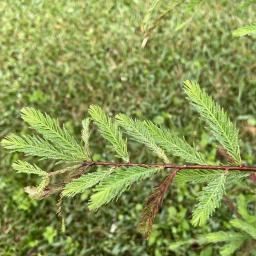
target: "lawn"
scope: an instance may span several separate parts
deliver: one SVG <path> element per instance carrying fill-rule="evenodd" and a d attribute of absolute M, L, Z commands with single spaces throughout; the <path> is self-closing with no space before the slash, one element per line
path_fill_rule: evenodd
<path fill-rule="evenodd" d="M 233 37 L 231 32 L 238 27 L 255 21 L 255 5 L 241 8 L 242 1 L 203 1 L 202 5 L 195 10 L 186 11 L 182 9 L 172 12 L 164 18 L 150 34 L 145 48 L 141 47 L 144 37 L 142 30 L 143 19 L 148 12 L 150 1 L 132 1 L 34 0 L 2 0 L 0 4 L 0 50 L 0 140 L 11 132 L 20 133 L 30 132 L 21 120 L 19 111 L 22 107 L 31 106 L 58 118 L 69 127 L 79 139 L 81 128 L 81 121 L 86 117 L 89 104 L 98 104 L 112 115 L 121 112 L 136 118 L 152 120 L 171 129 L 191 142 L 195 142 L 211 162 L 217 157 L 217 148 L 195 111 L 190 108 L 182 89 L 183 81 L 187 79 L 195 80 L 225 108 L 240 130 L 242 154 L 244 162 L 253 165 L 256 146 L 256 72 L 255 57 L 256 51 L 255 36 Z M 228 222 L 232 215 L 225 204 L 216 212 L 207 225 L 201 228 L 194 228 L 190 223 L 192 209 L 196 202 L 196 196 L 201 189 L 200 185 L 174 186 L 168 193 L 164 205 L 155 221 L 151 235 L 147 241 L 137 230 L 137 226 L 144 202 L 159 178 L 134 187 L 117 201 L 112 203 L 95 213 L 88 210 L 87 205 L 88 193 L 63 201 L 63 219 L 56 215 L 58 196 L 38 201 L 29 198 L 24 191 L 24 187 L 36 181 L 34 177 L 26 177 L 13 171 L 10 165 L 19 157 L 0 148 L 0 206 L 2 210 L 0 217 L 0 255 L 140 255 L 215 255 L 219 245 L 183 247 L 174 252 L 169 248 L 170 244 L 181 239 L 192 238 L 196 235 L 228 228 Z M 134 153 L 131 157 L 136 162 L 154 162 L 158 160 L 143 147 L 136 143 L 129 143 Z M 108 149 L 97 133 L 93 133 L 92 146 L 95 160 L 100 156 L 107 160 L 111 160 Z M 246 195 L 256 190 L 238 186 L 235 193 L 229 196 L 234 200 L 243 191 Z M 153 22 L 166 7 L 169 1 L 163 1 L 159 9 L 154 12 L 149 22 Z M 49 171 L 54 162 L 42 162 L 42 167 Z M 179 159 L 170 157 L 171 161 L 182 164 Z"/>

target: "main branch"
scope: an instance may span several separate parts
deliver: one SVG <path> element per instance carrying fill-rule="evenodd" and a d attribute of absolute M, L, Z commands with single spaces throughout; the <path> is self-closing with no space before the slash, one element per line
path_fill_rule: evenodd
<path fill-rule="evenodd" d="M 170 169 L 183 170 L 209 170 L 232 171 L 236 170 L 237 171 L 241 171 L 256 172 L 256 166 L 248 166 L 240 165 L 242 166 L 222 165 L 186 165 L 166 164 L 154 164 L 134 163 L 125 163 L 107 162 L 87 161 L 86 161 L 82 163 L 81 167 L 98 166 L 120 167 L 134 167 L 139 166 L 137 167 L 152 168 Z"/>

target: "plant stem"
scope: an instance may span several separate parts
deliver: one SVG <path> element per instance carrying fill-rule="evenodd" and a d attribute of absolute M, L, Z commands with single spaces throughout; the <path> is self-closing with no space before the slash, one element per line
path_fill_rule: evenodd
<path fill-rule="evenodd" d="M 232 171 L 236 170 L 237 171 L 241 171 L 256 172 L 256 166 L 248 166 L 240 165 L 242 166 L 222 165 L 186 165 L 166 164 L 154 164 L 134 163 L 125 163 L 107 162 L 87 161 L 86 161 L 82 163 L 81 167 L 94 166 L 101 166 L 122 167 L 135 167 L 154 168 L 169 169 L 186 170 L 194 170 L 198 169 L 203 170 L 213 170 Z"/>

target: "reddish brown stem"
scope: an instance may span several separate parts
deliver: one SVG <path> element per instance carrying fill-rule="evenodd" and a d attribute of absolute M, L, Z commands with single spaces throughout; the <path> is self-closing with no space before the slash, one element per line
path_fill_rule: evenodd
<path fill-rule="evenodd" d="M 178 171 L 179 170 L 174 170 L 176 171 L 171 172 L 155 189 L 146 202 L 142 215 L 139 227 L 140 231 L 146 235 L 148 237 L 150 233 L 152 228 L 153 222 L 163 202 L 164 198 L 165 195 L 169 187 L 172 182 Z"/>
<path fill-rule="evenodd" d="M 248 166 L 240 165 L 242 166 L 222 165 L 186 165 L 166 164 L 153 164 L 133 163 L 122 163 L 108 162 L 86 161 L 82 163 L 81 167 L 94 166 L 101 166 L 122 167 L 134 167 L 155 168 L 168 169 L 189 170 L 194 170 L 198 169 L 203 170 L 213 170 L 232 171 L 236 170 L 237 171 L 241 171 L 256 172 L 256 166 Z"/>

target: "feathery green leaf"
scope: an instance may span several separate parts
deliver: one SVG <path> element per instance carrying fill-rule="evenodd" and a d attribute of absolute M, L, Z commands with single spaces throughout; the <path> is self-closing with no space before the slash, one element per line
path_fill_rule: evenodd
<path fill-rule="evenodd" d="M 59 149 L 69 155 L 72 155 L 72 158 L 78 160 L 86 160 L 86 155 L 83 149 L 76 141 L 64 125 L 62 129 L 58 121 L 58 120 L 51 118 L 49 115 L 41 113 L 40 111 L 33 108 L 26 107 L 21 110 L 22 118 L 26 122 L 46 139 L 52 142 L 56 149 Z"/>
<path fill-rule="evenodd" d="M 179 138 L 176 134 L 172 134 L 169 130 L 162 128 L 159 127 L 152 122 L 150 121 L 144 121 L 143 123 L 148 133 L 155 143 L 165 150 L 166 152 L 170 153 L 175 156 L 181 157 L 183 159 L 187 162 L 192 163 L 202 164 L 206 164 L 206 161 L 204 159 L 203 155 L 200 153 L 193 147 L 186 142 L 184 138 Z"/>
<path fill-rule="evenodd" d="M 204 90 L 202 90 L 198 84 L 190 81 L 184 81 L 184 87 L 186 94 L 202 117 L 206 122 L 213 133 L 215 137 L 219 142 L 227 151 L 237 164 L 241 164 L 240 150 L 239 145 L 238 131 L 229 118 L 226 112 L 217 104 L 213 100 L 210 96 L 208 96 Z"/>
<path fill-rule="evenodd" d="M 219 207 L 223 196 L 225 192 L 226 174 L 222 173 L 215 179 L 209 182 L 208 185 L 204 187 L 199 196 L 199 201 L 195 208 L 193 212 L 192 224 L 195 226 L 201 226 L 205 224 L 208 219 L 213 213 L 215 209 Z"/>
<path fill-rule="evenodd" d="M 172 134 L 169 130 L 162 128 L 158 127 L 157 125 L 150 121 L 137 121 L 138 125 L 139 123 L 141 127 L 144 127 L 144 134 L 146 134 L 145 138 L 149 137 L 155 144 L 159 146 L 158 148 L 155 147 L 153 148 L 159 152 L 159 147 L 164 149 L 167 152 L 175 156 L 181 157 L 183 159 L 187 162 L 192 163 L 202 164 L 206 164 L 206 161 L 201 153 L 200 153 L 193 147 L 186 142 L 184 138 L 179 138 L 176 134 Z M 175 180 L 182 176 L 184 178 L 188 175 L 187 179 L 191 180 L 191 173 L 195 174 L 196 173 L 201 176 L 201 180 L 204 175 L 204 180 L 209 181 L 209 178 L 207 178 L 209 172 L 201 170 L 202 171 L 194 171 L 188 172 L 184 171 L 177 174 Z M 125 121 L 123 127 L 126 128 Z M 162 159 L 166 159 L 163 156 Z"/>
<path fill-rule="evenodd" d="M 117 169 L 109 176 L 101 181 L 99 185 L 95 187 L 94 193 L 91 197 L 89 205 L 89 209 L 93 210 L 97 210 L 97 209 L 115 199 L 119 198 L 121 194 L 130 188 L 132 184 L 140 181 L 152 176 L 158 172 L 159 172 L 159 169 L 154 169 L 138 167 L 132 167 L 128 168 L 121 168 Z"/>
<path fill-rule="evenodd" d="M 98 127 L 101 134 L 112 146 L 118 157 L 122 158 L 125 162 L 129 162 L 129 158 L 127 148 L 127 141 L 122 138 L 122 134 L 118 127 L 117 123 L 109 118 L 105 113 L 99 106 L 91 105 L 89 109 L 89 113 L 94 121 Z"/>
<path fill-rule="evenodd" d="M 31 164 L 25 161 L 18 160 L 12 164 L 12 168 L 18 172 L 19 173 L 35 174 L 41 176 L 46 176 L 47 174 L 47 172 L 43 171 L 41 168 L 34 164 L 34 165 Z"/>
<path fill-rule="evenodd" d="M 239 171 L 229 171 L 229 173 L 227 175 L 227 184 L 233 184 L 235 182 L 241 181 L 243 179 L 247 178 L 250 174 L 249 172 Z"/>
<path fill-rule="evenodd" d="M 220 171 L 210 170 L 191 170 L 187 171 L 185 170 L 177 173 L 175 180 L 178 183 L 188 183 L 186 182 L 195 183 L 202 183 L 209 182 L 218 177 L 221 173 Z M 245 172 L 231 171 L 227 174 L 227 184 L 232 183 L 241 179 L 245 178 L 249 176 L 249 173 Z"/>
<path fill-rule="evenodd" d="M 82 126 L 83 128 L 81 133 L 82 139 L 84 143 L 84 148 L 87 160 L 88 159 L 90 159 L 91 154 L 89 146 L 90 131 L 89 128 L 90 124 L 90 120 L 91 119 L 87 118 L 86 119 L 82 121 Z"/>
<path fill-rule="evenodd" d="M 186 182 L 195 183 L 203 183 L 212 181 L 220 175 L 220 173 L 219 171 L 209 170 L 211 171 L 203 170 L 186 170 L 178 172 L 175 178 L 175 181 L 178 183 L 188 183 Z"/>
<path fill-rule="evenodd" d="M 2 146 L 7 149 L 11 150 L 13 152 L 19 152 L 24 153 L 27 155 L 34 156 L 38 156 L 42 158 L 43 159 L 54 159 L 68 161 L 74 161 L 73 156 L 71 156 L 62 152 L 58 149 L 58 150 L 51 144 L 48 142 L 37 136 L 28 136 L 30 135 L 23 136 L 19 136 L 14 134 L 10 134 L 1 141 Z"/>
<path fill-rule="evenodd" d="M 118 123 L 122 126 L 126 133 L 134 139 L 134 141 L 142 143 L 145 145 L 161 159 L 165 162 L 169 162 L 167 157 L 163 149 L 157 145 L 157 144 L 147 128 L 145 123 L 136 119 L 134 120 L 124 114 L 118 114 L 116 117 Z"/>
<path fill-rule="evenodd" d="M 63 196 L 72 197 L 80 193 L 82 193 L 96 185 L 112 173 L 112 171 L 111 170 L 101 171 L 102 170 L 95 172 L 86 174 L 77 179 L 74 180 L 67 184 L 64 189 L 62 193 Z"/>

